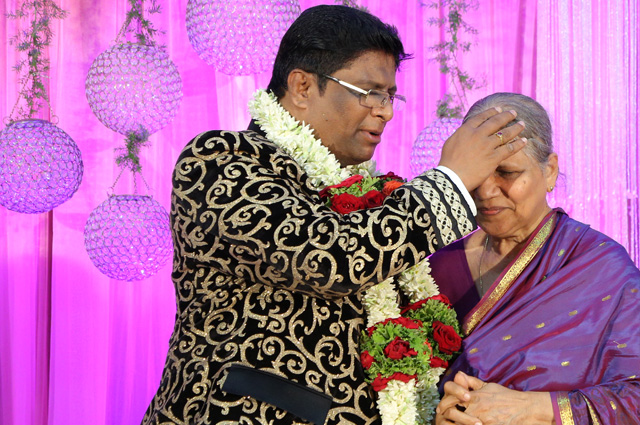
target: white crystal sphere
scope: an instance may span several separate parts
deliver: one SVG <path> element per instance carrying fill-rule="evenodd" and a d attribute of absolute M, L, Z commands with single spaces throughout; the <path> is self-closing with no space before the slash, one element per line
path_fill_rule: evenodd
<path fill-rule="evenodd" d="M 228 75 L 245 75 L 264 72 L 271 69 L 282 37 L 291 24 L 300 15 L 300 6 L 297 0 L 189 0 L 187 4 L 186 24 L 189 40 L 201 59 L 209 65 L 213 65 L 219 71 Z"/>
<path fill-rule="evenodd" d="M 447 118 L 445 117 L 436 119 L 421 131 L 418 136 L 413 145 L 410 160 L 411 171 L 416 175 L 420 174 L 437 166 L 440 159 L 441 151 L 445 141 L 453 134 L 462 123 L 462 119 L 456 118 Z"/>
<path fill-rule="evenodd" d="M 104 274 L 113 279 L 131 281 L 144 279 L 153 275 L 165 264 L 172 254 L 172 243 L 168 213 L 159 203 L 148 196 L 134 195 L 113 195 L 90 213 L 84 229 L 86 251 L 95 266 Z"/>
<path fill-rule="evenodd" d="M 115 46 L 101 53 L 94 61 L 87 76 L 85 87 L 88 102 L 96 117 L 108 128 L 126 136 L 132 132 L 140 133 L 144 128 L 150 135 L 166 126 L 177 115 L 182 99 L 182 81 L 177 68 L 165 52 L 160 47 L 127 43 Z"/>
<path fill-rule="evenodd" d="M 49 211 L 70 199 L 77 190 L 81 182 L 83 174 L 83 164 L 80 150 L 70 136 L 57 126 L 47 121 L 36 119 L 28 119 L 11 123 L 0 132 L 0 204 L 12 211 L 23 213 L 40 213 Z"/>

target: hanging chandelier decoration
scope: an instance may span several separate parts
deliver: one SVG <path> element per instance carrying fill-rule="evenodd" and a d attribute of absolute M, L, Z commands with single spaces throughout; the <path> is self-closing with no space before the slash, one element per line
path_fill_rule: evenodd
<path fill-rule="evenodd" d="M 104 274 L 113 279 L 129 281 L 141 280 L 152 276 L 166 264 L 171 255 L 173 247 L 171 237 L 169 216 L 165 209 L 150 196 L 138 194 L 137 177 L 141 177 L 148 191 L 149 187 L 141 173 L 140 156 L 141 148 L 147 145 L 147 135 L 141 130 L 130 135 L 124 148 L 117 149 L 116 163 L 121 170 L 111 189 L 111 193 L 105 201 L 91 212 L 84 228 L 85 248 L 93 264 Z M 116 184 L 126 169 L 131 172 L 134 184 L 134 194 L 122 195 L 114 194 Z"/>
<path fill-rule="evenodd" d="M 136 195 L 111 195 L 102 204 L 92 211 L 86 223 L 84 231 L 86 251 L 94 265 L 104 274 L 113 279 L 128 281 L 137 281 L 153 276 L 171 258 L 172 246 L 168 214 L 164 208 L 150 196 Z"/>
<path fill-rule="evenodd" d="M 104 125 L 114 131 L 127 136 L 131 133 L 139 133 L 140 129 L 149 134 L 155 133 L 172 121 L 179 109 L 183 95 L 181 78 L 177 68 L 165 51 L 164 47 L 156 45 L 154 39 L 157 32 L 150 21 L 143 17 L 144 8 L 142 0 L 130 0 L 131 7 L 123 26 L 118 35 L 114 46 L 101 53 L 94 61 L 88 73 L 85 85 L 87 100 L 94 114 Z M 160 7 L 152 0 L 151 7 L 147 10 L 149 14 L 160 13 Z M 135 42 L 122 41 L 135 32 Z"/>
<path fill-rule="evenodd" d="M 410 160 L 411 172 L 416 175 L 421 173 L 438 165 L 442 148 L 445 142 L 462 123 L 462 118 L 467 107 L 466 92 L 483 87 L 486 83 L 475 80 L 458 66 L 458 54 L 468 52 L 473 44 L 468 41 L 462 41 L 458 33 L 461 28 L 466 34 L 476 35 L 477 31 L 463 20 L 463 13 L 478 6 L 477 0 L 462 1 L 458 0 L 441 0 L 429 2 L 428 6 L 440 11 L 440 18 L 432 18 L 428 20 L 429 24 L 443 28 L 446 34 L 446 39 L 430 48 L 436 53 L 435 59 L 439 64 L 440 72 L 449 76 L 449 86 L 456 94 L 447 93 L 437 102 L 436 119 L 420 132 L 413 145 Z"/>
<path fill-rule="evenodd" d="M 292 23 L 299 15 L 301 10 L 298 0 L 189 0 L 187 4 L 186 19 L 186 26 L 190 43 L 201 59 L 221 72 L 228 75 L 247 75 L 267 71 L 272 68 L 281 38 Z"/>
<path fill-rule="evenodd" d="M 87 98 L 92 109 L 101 122 L 111 129 L 126 136 L 126 147 L 116 149 L 116 163 L 121 170 L 107 199 L 90 213 L 84 229 L 85 248 L 93 264 L 104 274 L 115 280 L 135 281 L 151 277 L 166 264 L 172 253 L 172 244 L 168 212 L 150 196 L 138 194 L 137 177 L 142 178 L 148 191 L 149 187 L 141 173 L 140 154 L 142 148 L 148 146 L 150 134 L 159 130 L 169 123 L 177 113 L 182 96 L 182 83 L 178 71 L 161 47 L 156 46 L 153 39 L 156 32 L 151 22 L 143 18 L 143 2 L 139 0 L 130 0 L 131 9 L 113 47 L 100 55 L 93 63 L 86 81 Z M 134 184 L 134 194 L 114 195 L 116 184 L 126 169 L 131 172 Z M 131 33 L 135 35 L 136 42 L 118 43 L 121 37 Z M 160 8 L 152 1 L 148 13 L 160 13 Z M 137 24 L 135 30 L 129 29 L 133 22 Z"/>
<path fill-rule="evenodd" d="M 70 136 L 55 124 L 47 120 L 36 118 L 46 114 L 57 120 L 52 110 L 47 89 L 49 64 L 45 51 L 54 36 L 49 26 L 52 19 L 64 19 L 68 14 L 51 0 L 23 1 L 16 12 L 6 15 L 10 19 L 28 19 L 31 25 L 10 40 L 18 52 L 26 52 L 26 57 L 20 60 L 15 68 L 19 76 L 20 91 L 10 116 L 4 119 L 6 126 L 0 133 L 0 204 L 12 211 L 22 213 L 41 213 L 49 211 L 70 199 L 77 190 L 82 180 L 83 164 L 80 150 Z M 49 111 L 41 112 L 47 106 Z"/>

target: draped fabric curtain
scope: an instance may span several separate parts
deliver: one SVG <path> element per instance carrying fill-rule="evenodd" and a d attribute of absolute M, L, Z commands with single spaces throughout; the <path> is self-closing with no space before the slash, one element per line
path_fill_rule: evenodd
<path fill-rule="evenodd" d="M 112 45 L 129 9 L 127 0 L 57 0 L 59 5 L 70 12 L 68 19 L 53 24 L 54 40 L 47 53 L 51 61 L 49 92 L 58 125 L 74 139 L 82 152 L 85 168 L 83 182 L 74 197 L 48 214 L 22 215 L 0 208 L 0 423 L 4 425 L 138 424 L 158 384 L 176 314 L 169 264 L 152 277 L 135 283 L 108 279 L 93 266 L 84 249 L 83 228 L 89 213 L 106 199 L 118 175 L 113 149 L 124 144 L 123 138 L 103 126 L 92 114 L 84 93 L 85 78 L 94 58 Z M 471 10 L 464 16 L 479 32 L 471 53 L 462 56 L 459 63 L 475 77 L 486 79 L 487 86 L 468 94 L 469 103 L 495 91 L 518 91 L 538 99 L 552 116 L 563 180 L 550 199 L 552 204 L 620 241 L 639 265 L 638 78 L 638 0 L 603 2 L 595 0 L 518 0 L 510 2 L 481 0 L 478 10 Z M 182 147 L 198 133 L 210 129 L 244 129 L 249 121 L 246 102 L 254 89 L 267 87 L 270 73 L 235 78 L 223 75 L 201 61 L 189 44 L 184 23 L 187 0 L 161 1 L 162 14 L 150 16 L 157 27 L 167 32 L 160 38 L 181 74 L 185 90 L 180 111 L 172 123 L 151 137 L 151 145 L 142 151 L 143 174 L 154 198 L 169 210 L 171 170 Z M 380 169 L 411 177 L 409 162 L 411 146 L 419 132 L 434 119 L 435 103 L 448 90 L 448 83 L 430 59 L 434 53 L 428 48 L 441 39 L 442 32 L 426 22 L 437 13 L 415 1 L 362 0 L 372 13 L 397 26 L 405 45 L 415 58 L 405 63 L 397 77 L 399 92 L 408 95 L 408 107 L 389 124 L 376 155 Z M 0 25 L 1 89 L 0 116 L 10 115 L 19 89 L 12 67 L 17 55 L 7 41 L 22 24 L 2 19 Z M 113 190 L 119 194 L 132 193 L 133 180 L 125 173 Z M 8 0 L 0 4 L 1 14 L 15 10 L 19 0 Z M 300 0 L 302 9 L 332 1 Z"/>

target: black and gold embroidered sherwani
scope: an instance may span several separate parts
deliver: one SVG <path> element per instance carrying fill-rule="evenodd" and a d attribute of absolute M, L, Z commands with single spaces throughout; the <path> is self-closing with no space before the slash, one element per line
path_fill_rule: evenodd
<path fill-rule="evenodd" d="M 177 291 L 177 318 L 161 383 L 144 419 L 143 424 L 371 424 L 379 422 L 372 392 L 368 389 L 359 360 L 358 338 L 364 324 L 362 298 L 365 289 L 415 264 L 430 253 L 470 232 L 475 225 L 467 204 L 446 175 L 434 169 L 395 190 L 382 207 L 341 215 L 326 208 L 301 167 L 286 153 L 257 132 L 212 131 L 197 136 L 183 151 L 174 170 L 171 214 L 175 253 L 172 277 Z"/>

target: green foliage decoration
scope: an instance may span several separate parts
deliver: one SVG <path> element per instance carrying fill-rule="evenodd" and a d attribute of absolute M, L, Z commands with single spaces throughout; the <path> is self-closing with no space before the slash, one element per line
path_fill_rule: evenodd
<path fill-rule="evenodd" d="M 460 32 L 473 36 L 477 35 L 478 31 L 467 23 L 464 19 L 464 14 L 471 10 L 478 8 L 478 0 L 440 0 L 421 3 L 440 12 L 440 18 L 430 18 L 426 21 L 431 25 L 445 29 L 446 39 L 429 48 L 435 52 L 434 60 L 438 62 L 441 73 L 449 76 L 451 84 L 455 91 L 455 95 L 447 93 L 443 98 L 437 102 L 437 117 L 461 118 L 467 106 L 466 92 L 483 87 L 486 83 L 473 78 L 468 72 L 462 70 L 458 65 L 459 55 L 467 53 L 471 50 L 472 42 L 468 41 L 463 41 Z"/>
<path fill-rule="evenodd" d="M 156 29 L 151 21 L 144 16 L 144 0 L 129 0 L 130 9 L 127 13 L 125 21 L 117 36 L 116 41 L 127 34 L 133 33 L 136 43 L 144 45 L 156 45 L 155 38 L 157 34 L 165 33 Z M 161 6 L 154 0 L 149 0 L 150 6 L 145 10 L 149 15 L 159 13 L 161 13 Z M 162 48 L 163 46 L 157 46 Z"/>
<path fill-rule="evenodd" d="M 53 37 L 53 33 L 50 26 L 53 19 L 63 19 L 67 16 L 68 12 L 62 9 L 52 0 L 24 0 L 15 12 L 7 13 L 6 17 L 13 20 L 30 19 L 30 26 L 9 39 L 9 44 L 15 46 L 17 52 L 26 52 L 26 55 L 22 55 L 18 62 L 13 68 L 18 73 L 20 90 L 16 103 L 8 119 L 10 123 L 23 119 L 31 119 L 38 113 L 45 104 L 50 105 L 46 82 L 50 65 L 50 61 L 47 56 L 45 50 L 50 44 Z M 25 104 L 18 107 L 21 98 L 25 99 Z M 12 119 L 15 111 L 17 114 L 16 119 Z"/>

